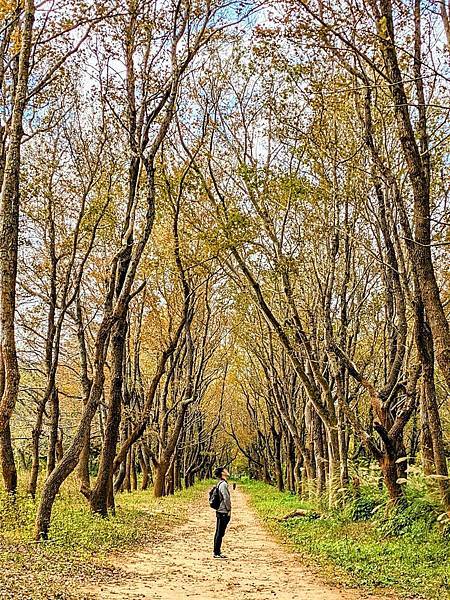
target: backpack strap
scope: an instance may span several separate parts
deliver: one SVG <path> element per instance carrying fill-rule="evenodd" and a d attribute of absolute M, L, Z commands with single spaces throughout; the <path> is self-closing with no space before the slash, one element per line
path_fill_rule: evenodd
<path fill-rule="evenodd" d="M 220 485 L 225 481 L 222 479 L 218 482 L 217 487 L 217 488 L 222 499 L 223 499 L 223 494 L 220 489 Z"/>

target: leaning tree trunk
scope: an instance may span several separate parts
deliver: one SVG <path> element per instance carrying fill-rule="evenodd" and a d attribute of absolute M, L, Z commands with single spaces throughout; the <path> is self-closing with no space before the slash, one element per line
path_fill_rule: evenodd
<path fill-rule="evenodd" d="M 90 451 L 91 426 L 89 426 L 86 433 L 82 451 L 81 451 L 78 468 L 78 476 L 80 483 L 81 490 L 85 493 L 90 489 L 90 469 L 89 471 Z"/>
<path fill-rule="evenodd" d="M 114 481 L 113 488 L 114 493 L 116 494 L 120 491 L 123 491 L 123 483 L 125 478 L 126 472 L 126 465 L 125 461 L 121 463 L 115 479 Z"/>
<path fill-rule="evenodd" d="M 90 392 L 89 398 L 85 405 L 80 423 L 70 446 L 57 466 L 46 480 L 42 493 L 41 500 L 36 517 L 35 531 L 36 539 L 47 539 L 53 505 L 61 485 L 77 466 L 80 454 L 84 445 L 87 431 L 95 414 L 103 392 L 104 380 L 104 365 L 106 358 L 106 348 L 108 343 L 111 320 L 110 316 L 105 316 L 97 334 L 95 360 L 94 380 Z"/>
<path fill-rule="evenodd" d="M 84 443 L 86 431 L 95 413 L 97 405 L 94 400 L 87 405 L 85 410 L 77 432 L 70 447 L 65 454 L 63 458 L 47 479 L 44 486 L 36 518 L 36 539 L 48 539 L 48 533 L 53 505 L 61 485 L 72 472 L 76 468 L 82 448 Z M 101 395 L 101 389 L 98 393 L 98 399 Z M 97 386 L 93 386 L 95 390 Z"/>
<path fill-rule="evenodd" d="M 114 324 L 111 336 L 111 385 L 105 434 L 96 484 L 90 495 L 90 506 L 92 511 L 103 516 L 107 516 L 108 494 L 113 474 L 113 464 L 116 452 L 121 417 L 123 374 L 123 361 L 125 352 L 127 324 L 124 318 Z"/>
<path fill-rule="evenodd" d="M 193 401 L 191 395 L 193 390 L 188 384 L 186 393 L 189 397 L 182 401 L 175 425 L 174 429 L 166 446 L 161 451 L 159 460 L 154 459 L 153 486 L 154 497 L 157 498 L 164 496 L 166 492 L 165 479 L 172 462 L 179 439 L 185 416 L 189 406 Z M 188 370 L 191 369 L 189 365 Z M 189 359 L 189 363 L 192 357 Z"/>

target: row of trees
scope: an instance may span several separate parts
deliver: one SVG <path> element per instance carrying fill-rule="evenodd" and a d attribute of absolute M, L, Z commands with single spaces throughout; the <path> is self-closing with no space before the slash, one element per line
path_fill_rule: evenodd
<path fill-rule="evenodd" d="M 118 491 L 137 488 L 138 472 L 159 497 L 210 473 L 215 462 L 230 463 L 238 451 L 246 457 L 253 473 L 303 494 L 313 486 L 335 503 L 349 484 L 355 457 L 362 454 L 377 462 L 392 503 L 403 502 L 408 463 L 420 456 L 425 473 L 437 482 L 445 510 L 450 513 L 450 490 L 446 453 L 446 395 L 450 381 L 450 336 L 447 314 L 448 54 L 442 34 L 446 13 L 416 1 L 409 6 L 381 0 L 360 7 L 351 3 L 254 2 L 123 0 L 87 5 L 25 1 L 1 3 L 2 163 L 0 450 L 5 488 L 14 496 L 17 486 L 17 458 L 28 471 L 28 492 L 39 500 L 35 536 L 47 538 L 53 504 L 63 482 L 75 472 L 92 510 L 106 516 Z"/>
<path fill-rule="evenodd" d="M 41 492 L 36 524 L 36 537 L 47 537 L 53 503 L 62 484 L 78 466 L 82 492 L 89 500 L 92 510 L 104 515 L 114 506 L 113 479 L 117 490 L 135 479 L 137 462 L 146 476 L 152 471 L 156 496 L 179 487 L 181 474 L 189 484 L 197 471 L 211 472 L 211 438 L 218 425 L 217 402 L 212 417 L 201 405 L 210 401 L 207 393 L 223 379 L 224 366 L 219 361 L 221 338 L 211 306 L 216 286 L 215 273 L 191 260 L 187 271 L 186 252 L 181 250 L 179 227 L 184 175 L 163 158 L 169 150 L 185 83 L 206 59 L 204 49 L 218 40 L 222 31 L 239 23 L 249 11 L 245 4 L 173 2 L 165 6 L 153 1 L 108 2 L 91 5 L 44 3 L 38 6 L 29 1 L 2 5 L 3 151 L 1 280 L 2 360 L 2 395 L 0 417 L 2 469 L 7 492 L 16 493 L 17 473 L 11 435 L 11 418 L 17 413 L 16 429 L 24 463 L 31 462 L 28 492 L 36 496 L 43 447 L 46 452 L 46 478 Z M 90 481 L 90 456 L 95 434 L 98 470 L 95 482 Z M 153 340 L 142 357 L 142 346 Z M 97 429 L 92 424 L 97 414 L 100 421 Z"/>
<path fill-rule="evenodd" d="M 286 3 L 286 13 L 261 32 L 265 45 L 259 54 L 258 104 L 249 115 L 249 86 L 234 87 L 240 136 L 230 135 L 226 122 L 219 133 L 234 153 L 236 186 L 245 191 L 245 203 L 237 201 L 243 242 L 230 239 L 230 268 L 237 274 L 238 286 L 251 294 L 258 311 L 251 316 L 252 328 L 242 340 L 253 366 L 241 380 L 249 419 L 258 434 L 246 451 L 249 461 L 268 478 L 267 465 L 272 464 L 272 474 L 282 489 L 282 463 L 291 489 L 300 489 L 305 478 L 316 482 L 319 493 L 327 486 L 331 501 L 349 482 L 349 449 L 355 457 L 362 452 L 379 464 L 390 499 L 395 504 L 403 500 L 408 467 L 420 449 L 425 474 L 438 482 L 445 511 L 450 510 L 450 490 L 442 416 L 448 417 L 449 358 L 447 221 L 448 169 L 445 156 L 448 139 L 448 56 L 423 43 L 425 33 L 431 40 L 440 26 L 434 11 L 418 2 L 409 7 L 382 1 L 368 3 L 368 13 L 344 2 L 339 11 L 322 3 Z M 226 218 L 233 209 L 222 183 L 223 172 L 209 185 Z M 264 69 L 268 58 L 275 66 L 267 75 Z M 266 142 L 254 143 L 261 134 Z M 280 45 L 274 40 L 283 33 Z"/>

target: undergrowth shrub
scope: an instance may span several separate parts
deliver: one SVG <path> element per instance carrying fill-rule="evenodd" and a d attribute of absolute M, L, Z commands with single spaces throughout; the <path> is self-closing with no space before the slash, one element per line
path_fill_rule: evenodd
<path fill-rule="evenodd" d="M 378 477 L 372 477 L 370 472 L 367 478 L 350 490 L 347 504 L 331 509 L 323 504 L 322 516 L 318 519 L 295 518 L 284 520 L 279 518 L 290 511 L 306 507 L 313 511 L 319 508 L 317 501 L 310 498 L 306 501 L 300 497 L 278 492 L 275 488 L 259 482 L 249 482 L 246 486 L 252 503 L 270 528 L 281 535 L 315 567 L 320 564 L 322 573 L 331 573 L 333 579 L 371 589 L 383 588 L 394 589 L 399 598 L 420 598 L 430 600 L 443 600 L 450 597 L 450 546 L 442 531 L 447 526 L 439 501 L 421 481 L 409 480 L 405 492 L 407 503 L 403 509 L 399 508 L 389 513 L 389 504 L 386 492 L 378 486 Z"/>
<path fill-rule="evenodd" d="M 349 503 L 345 512 L 346 515 L 348 515 L 349 519 L 354 522 L 362 521 L 366 521 L 372 518 L 373 514 L 376 509 L 380 504 L 379 500 L 369 497 L 364 496 L 360 496 Z"/>
<path fill-rule="evenodd" d="M 437 518 L 439 513 L 434 503 L 429 499 L 422 497 L 416 497 L 403 506 L 395 507 L 384 520 L 379 522 L 378 528 L 381 533 L 386 536 L 402 536 L 406 534 L 410 534 L 419 536 L 432 530 L 437 522 Z"/>

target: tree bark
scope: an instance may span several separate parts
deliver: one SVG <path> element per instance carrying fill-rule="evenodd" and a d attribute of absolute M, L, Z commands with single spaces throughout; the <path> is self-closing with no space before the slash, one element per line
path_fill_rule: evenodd
<path fill-rule="evenodd" d="M 167 472 L 169 468 L 169 463 L 165 461 L 160 461 L 154 467 L 153 492 L 155 498 L 159 498 L 165 496 L 166 492 L 165 481 Z"/>
<path fill-rule="evenodd" d="M 135 450 L 134 446 L 133 446 L 130 453 L 131 473 L 131 487 L 132 491 L 136 491 L 138 486 L 137 485 L 137 478 L 136 463 Z"/>
<path fill-rule="evenodd" d="M 20 41 L 20 50 L 17 59 L 17 80 L 15 84 L 8 145 L 3 173 L 0 198 L 0 340 L 1 352 L 0 357 L 3 362 L 4 383 L 0 400 L 0 429 L 7 458 L 6 462 L 2 462 L 5 466 L 4 480 L 10 483 L 7 492 L 15 492 L 17 483 L 12 468 L 14 457 L 7 447 L 10 437 L 9 422 L 17 400 L 19 385 L 19 370 L 16 350 L 15 323 L 16 289 L 18 248 L 19 208 L 20 201 L 19 190 L 21 158 L 21 146 L 23 134 L 23 117 L 27 99 L 35 8 L 33 0 L 25 0 L 24 5 L 23 24 L 19 33 Z"/>
<path fill-rule="evenodd" d="M 92 382 L 89 377 L 88 368 L 88 356 L 86 343 L 80 294 L 78 292 L 76 300 L 76 310 L 77 334 L 79 349 L 81 373 L 81 380 L 83 392 L 83 400 L 84 404 L 87 402 Z M 78 477 L 80 481 L 81 489 L 84 494 L 88 494 L 90 489 L 90 472 L 89 467 L 90 453 L 91 423 L 86 432 L 83 448 L 80 455 L 80 459 L 78 469 Z M 104 432 L 102 432 L 102 442 L 104 438 Z"/>
<path fill-rule="evenodd" d="M 37 512 L 35 530 L 36 539 L 47 539 L 53 504 L 61 485 L 77 466 L 80 454 L 84 445 L 87 431 L 94 416 L 103 392 L 104 378 L 104 365 L 106 358 L 106 352 L 111 324 L 111 319 L 110 315 L 105 315 L 97 334 L 94 367 L 94 377 L 88 401 L 86 402 L 80 422 L 71 444 L 60 462 L 47 479 L 42 492 L 41 501 Z"/>
<path fill-rule="evenodd" d="M 148 488 L 149 480 L 149 472 L 148 459 L 142 446 L 143 445 L 139 445 L 138 450 L 138 458 L 142 474 L 142 478 L 141 487 L 142 490 L 146 490 Z"/>
<path fill-rule="evenodd" d="M 432 475 L 431 470 L 437 476 L 442 500 L 445 509 L 450 516 L 450 482 L 441 420 L 434 379 L 433 339 L 425 318 L 423 307 L 417 294 L 415 309 L 416 335 L 416 342 L 422 366 L 421 412 L 422 416 L 422 450 L 425 474 Z M 430 463 L 431 457 L 434 465 L 434 470 Z"/>
<path fill-rule="evenodd" d="M 401 485 L 397 483 L 398 477 L 397 466 L 395 456 L 390 455 L 386 452 L 379 462 L 383 477 L 384 483 L 386 487 L 391 505 L 396 506 L 404 500 L 404 493 Z"/>
<path fill-rule="evenodd" d="M 50 400 L 50 406 L 51 410 L 50 417 L 50 428 L 47 459 L 47 477 L 51 474 L 55 467 L 56 463 L 56 451 L 58 440 L 59 414 L 59 401 L 58 390 L 54 387 Z"/>
<path fill-rule="evenodd" d="M 107 513 L 108 492 L 113 474 L 113 464 L 115 456 L 121 418 L 123 375 L 123 370 L 127 325 L 124 317 L 114 324 L 111 335 L 111 382 L 107 418 L 105 429 L 105 436 L 100 457 L 99 468 L 96 483 L 91 493 L 90 500 L 90 506 L 92 511 L 106 517 Z"/>
<path fill-rule="evenodd" d="M 430 200 L 430 185 L 428 167 L 428 155 L 426 127 L 425 106 L 421 111 L 421 134 L 423 146 L 421 154 L 416 141 L 409 111 L 409 106 L 404 87 L 402 75 L 399 66 L 395 42 L 395 35 L 391 0 L 380 0 L 381 16 L 378 25 L 386 68 L 391 83 L 390 88 L 395 105 L 395 114 L 399 131 L 400 142 L 405 159 L 414 199 L 414 245 L 408 245 L 414 269 L 417 275 L 422 299 L 430 325 L 436 351 L 436 360 L 450 389 L 450 330 L 441 299 L 434 268 L 431 251 Z M 420 69 L 420 46 L 418 52 L 416 48 L 416 86 L 420 91 L 422 84 Z M 420 21 L 420 5 L 415 5 L 419 12 Z M 417 16 L 416 18 L 416 39 L 417 37 Z"/>
<path fill-rule="evenodd" d="M 131 455 L 132 449 L 131 447 L 127 454 L 125 464 L 125 474 L 123 482 L 123 490 L 129 492 L 127 493 L 131 492 Z"/>
<path fill-rule="evenodd" d="M 322 421 L 313 408 L 312 421 L 312 434 L 314 447 L 313 454 L 315 462 L 316 486 L 317 492 L 319 495 L 323 494 L 326 488 L 326 479 L 327 465 L 328 461 L 326 455 L 326 444 L 324 443 Z"/>
<path fill-rule="evenodd" d="M 274 448 L 275 470 L 275 476 L 277 485 L 277 489 L 281 492 L 284 491 L 284 483 L 282 462 L 281 455 L 281 434 L 273 429 L 272 433 L 274 440 Z"/>
<path fill-rule="evenodd" d="M 10 424 L 8 421 L 6 428 L 0 432 L 0 458 L 4 483 L 6 492 L 11 495 L 14 496 L 16 492 L 18 479 L 13 450 L 11 435 Z"/>
<path fill-rule="evenodd" d="M 34 500 L 35 499 L 39 473 L 40 461 L 40 438 L 42 434 L 42 430 L 44 410 L 44 405 L 42 400 L 38 406 L 35 425 L 32 431 L 32 461 L 30 473 L 30 477 L 28 487 L 28 492 Z"/>

